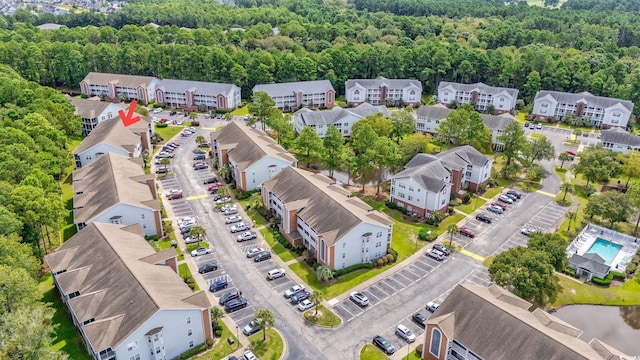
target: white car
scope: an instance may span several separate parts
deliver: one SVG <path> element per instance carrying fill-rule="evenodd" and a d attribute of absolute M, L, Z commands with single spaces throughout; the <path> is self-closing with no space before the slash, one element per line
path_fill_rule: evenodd
<path fill-rule="evenodd" d="M 500 195 L 498 199 L 503 202 L 509 204 L 513 204 L 514 200 L 505 195 Z"/>
<path fill-rule="evenodd" d="M 190 244 L 197 243 L 200 241 L 196 238 L 192 237 L 189 236 L 184 239 L 185 243 L 186 244 Z"/>
<path fill-rule="evenodd" d="M 315 306 L 315 303 L 307 299 L 305 300 L 304 300 L 298 304 L 298 310 L 301 311 L 305 311 Z"/>
<path fill-rule="evenodd" d="M 257 236 L 256 232 L 251 231 L 247 231 L 237 236 L 237 242 L 240 242 L 252 240 L 257 238 Z"/>
<path fill-rule="evenodd" d="M 430 301 L 432 302 L 427 303 L 425 307 L 425 309 L 431 312 L 434 312 L 439 308 L 440 304 L 434 301 Z"/>
<path fill-rule="evenodd" d="M 415 334 L 412 333 L 410 329 L 409 329 L 405 326 L 401 324 L 400 323 L 397 327 L 397 328 L 395 333 L 405 340 L 406 342 L 411 343 L 415 342 L 416 338 Z"/>
<path fill-rule="evenodd" d="M 209 247 L 199 247 L 191 252 L 191 256 L 194 257 L 203 255 L 210 254 L 212 253 L 213 249 Z"/>
<path fill-rule="evenodd" d="M 193 225 L 196 223 L 196 219 L 192 217 L 186 217 L 178 220 L 178 224 L 180 227 L 184 226 Z"/>
<path fill-rule="evenodd" d="M 304 290 L 306 288 L 302 285 L 295 285 L 288 289 L 284 292 L 284 296 L 287 298 L 289 298 L 298 293 Z"/>
<path fill-rule="evenodd" d="M 258 254 L 265 251 L 263 248 L 259 247 L 255 248 L 251 248 L 250 250 L 248 250 L 246 254 L 247 258 L 252 258 L 256 256 Z"/>
<path fill-rule="evenodd" d="M 216 205 L 220 205 L 231 202 L 232 201 L 231 197 L 224 197 L 217 200 L 216 201 Z"/>
<path fill-rule="evenodd" d="M 368 306 L 369 302 L 368 298 L 363 294 L 359 292 L 351 292 L 350 295 L 350 299 L 357 304 L 362 307 L 364 307 Z"/>
<path fill-rule="evenodd" d="M 230 207 L 225 210 L 224 211 L 223 213 L 225 216 L 237 214 L 237 209 L 234 205 L 234 207 Z"/>
<path fill-rule="evenodd" d="M 444 260 L 445 256 L 443 253 L 435 249 L 429 249 L 426 254 L 427 256 L 432 258 L 438 261 L 440 261 Z"/>
<path fill-rule="evenodd" d="M 243 223 L 238 223 L 230 227 L 230 232 L 233 233 L 245 231 L 249 229 L 249 227 L 246 223 L 242 222 Z"/>
<path fill-rule="evenodd" d="M 162 112 L 162 108 L 154 108 L 152 111 L 152 113 L 157 114 Z"/>
<path fill-rule="evenodd" d="M 267 278 L 268 280 L 272 280 L 285 276 L 285 270 L 281 268 L 277 268 L 277 269 L 270 270 L 267 274 Z"/>
<path fill-rule="evenodd" d="M 243 359 L 246 360 L 258 360 L 258 358 L 253 354 L 251 350 L 246 350 L 243 354 Z"/>
<path fill-rule="evenodd" d="M 242 221 L 243 220 L 241 216 L 237 215 L 235 215 L 233 216 L 227 217 L 225 220 L 225 224 L 231 224 Z"/>
<path fill-rule="evenodd" d="M 174 154 L 164 151 L 160 151 L 156 156 L 156 158 L 173 158 L 174 156 Z"/>

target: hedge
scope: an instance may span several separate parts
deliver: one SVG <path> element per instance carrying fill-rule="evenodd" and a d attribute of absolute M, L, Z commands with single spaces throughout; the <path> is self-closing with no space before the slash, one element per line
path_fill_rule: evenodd
<path fill-rule="evenodd" d="M 626 279 L 626 275 L 623 273 L 615 271 L 610 271 L 609 275 L 611 275 L 613 279 L 620 280 L 624 280 Z"/>
<path fill-rule="evenodd" d="M 569 267 L 568 267 L 564 269 L 563 268 L 562 273 L 566 274 L 575 278 L 579 278 L 580 277 L 575 270 Z"/>
<path fill-rule="evenodd" d="M 609 273 L 605 278 L 606 279 L 602 279 L 597 277 L 594 277 L 590 280 L 595 284 L 605 286 L 607 286 L 611 284 L 613 278 L 613 274 Z"/>
<path fill-rule="evenodd" d="M 194 347 L 187 351 L 181 354 L 179 357 L 181 360 L 185 360 L 190 358 L 201 352 L 205 351 L 207 349 L 207 345 L 208 344 L 204 343 Z"/>
<path fill-rule="evenodd" d="M 363 263 L 357 264 L 341 269 L 337 270 L 334 272 L 334 276 L 337 277 L 350 273 L 357 270 L 364 269 L 373 269 L 373 263 L 367 262 L 368 263 Z"/>
<path fill-rule="evenodd" d="M 154 125 L 156 126 L 154 127 L 159 128 L 165 128 L 169 126 L 167 123 L 158 123 Z"/>

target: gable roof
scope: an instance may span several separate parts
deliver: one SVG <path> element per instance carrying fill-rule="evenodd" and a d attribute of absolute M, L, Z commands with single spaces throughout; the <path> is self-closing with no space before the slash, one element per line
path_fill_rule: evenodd
<path fill-rule="evenodd" d="M 393 178 L 397 179 L 405 177 L 409 177 L 423 188 L 431 192 L 438 193 L 445 187 L 450 186 L 450 182 L 443 180 L 452 174 L 450 171 L 444 167 L 437 157 L 427 154 L 418 154 L 407 163 L 404 170 L 396 174 Z"/>
<path fill-rule="evenodd" d="M 101 84 L 116 83 L 118 87 L 135 88 L 139 86 L 148 87 L 151 82 L 156 78 L 148 76 L 129 75 L 108 73 L 91 72 L 81 81 L 91 84 Z"/>
<path fill-rule="evenodd" d="M 418 108 L 417 113 L 417 117 L 423 117 L 423 118 L 439 120 L 445 119 L 448 114 L 454 110 L 449 108 L 441 104 L 435 104 L 437 105 L 428 106 L 422 105 Z"/>
<path fill-rule="evenodd" d="M 164 79 L 159 81 L 157 88 L 161 89 L 164 91 L 168 91 L 180 93 L 184 93 L 188 90 L 193 90 L 197 94 L 224 94 L 226 95 L 230 93 L 235 89 L 239 89 L 236 85 L 232 84 L 208 82 L 171 79 Z"/>
<path fill-rule="evenodd" d="M 419 80 L 403 79 L 390 79 L 383 77 L 378 77 L 374 79 L 348 79 L 345 83 L 345 89 L 349 89 L 359 85 L 365 88 L 378 88 L 384 85 L 394 89 L 402 88 L 406 88 L 412 86 L 417 87 L 421 92 L 422 88 L 422 84 Z"/>
<path fill-rule="evenodd" d="M 498 115 L 484 114 L 480 114 L 482 118 L 484 123 L 491 131 L 498 130 L 505 130 L 508 125 L 513 122 L 518 120 L 510 114 L 506 113 L 504 114 Z"/>
<path fill-rule="evenodd" d="M 512 88 L 496 87 L 490 86 L 480 82 L 472 84 L 466 84 L 450 82 L 443 81 L 439 83 L 438 90 L 444 89 L 449 86 L 453 87 L 456 91 L 461 92 L 471 92 L 476 89 L 483 93 L 492 95 L 496 95 L 500 93 L 505 92 L 514 98 L 517 98 L 518 94 L 518 90 Z"/>
<path fill-rule="evenodd" d="M 570 93 L 545 90 L 537 92 L 535 97 L 534 102 L 549 95 L 559 103 L 574 104 L 581 100 L 585 101 L 590 105 L 595 107 L 604 109 L 619 104 L 626 108 L 629 112 L 633 111 L 634 105 L 632 101 L 592 95 L 590 92 L 585 91 L 578 93 Z"/>
<path fill-rule="evenodd" d="M 289 96 L 293 95 L 297 92 L 301 92 L 306 94 L 319 93 L 324 93 L 330 90 L 335 91 L 329 80 L 317 80 L 315 81 L 307 81 L 283 83 L 267 84 L 258 84 L 253 88 L 253 92 L 264 91 L 272 97 L 283 96 Z"/>
<path fill-rule="evenodd" d="M 89 119 L 93 119 L 101 114 L 109 107 L 113 105 L 118 107 L 124 110 L 125 109 L 113 103 L 96 100 L 92 100 L 74 97 L 68 97 L 71 102 L 75 107 L 76 109 L 75 113 L 79 115 L 82 118 Z M 117 113 L 112 115 L 117 117 Z"/>
<path fill-rule="evenodd" d="M 632 146 L 640 146 L 640 136 L 633 135 L 627 132 L 621 128 L 614 128 L 610 129 L 601 131 L 601 141 L 604 143 L 608 143 L 625 145 Z"/>
<path fill-rule="evenodd" d="M 106 153 L 87 165 L 74 171 L 72 175 L 73 181 L 72 185 L 74 194 L 73 201 L 75 223 L 86 223 L 114 205 L 121 203 L 152 210 L 160 210 L 160 202 L 154 198 L 147 184 L 143 183 L 146 174 L 140 165 L 132 161 L 128 157 L 113 153 Z"/>
<path fill-rule="evenodd" d="M 605 274 L 609 272 L 610 266 L 606 264 L 603 258 L 597 254 L 593 253 L 586 253 L 582 255 L 576 253 L 571 256 L 570 263 L 575 266 L 586 269 L 593 273 L 600 274 Z"/>
<path fill-rule="evenodd" d="M 380 113 L 385 117 L 389 117 L 390 114 L 385 106 L 374 106 L 368 103 L 364 103 L 354 108 L 348 108 L 344 109 L 338 106 L 328 110 L 313 111 L 307 108 L 303 108 L 297 111 L 296 115 L 300 117 L 305 125 L 330 125 L 350 115 L 352 115 L 362 119 L 370 115 Z"/>
<path fill-rule="evenodd" d="M 66 295 L 77 291 L 81 294 L 69 300 L 69 305 L 81 323 L 93 319 L 94 321 L 82 326 L 85 334 L 93 350 L 97 352 L 108 347 L 115 348 L 156 313 L 159 309 L 198 309 L 205 310 L 211 306 L 208 302 L 204 304 L 202 298 L 193 293 L 177 274 L 168 266 L 155 265 L 139 259 L 155 255 L 155 251 L 142 236 L 142 230 L 139 224 L 128 226 L 100 223 L 92 223 L 72 237 L 51 254 L 44 256 L 61 289 Z"/>
<path fill-rule="evenodd" d="M 469 164 L 476 166 L 483 166 L 491 160 L 470 145 L 466 145 L 449 149 L 438 154 L 435 156 L 447 166 L 465 167 Z"/>
<path fill-rule="evenodd" d="M 494 284 L 488 287 L 466 284 L 456 286 L 427 323 L 439 326 L 449 340 L 455 340 L 483 359 L 505 359 L 516 358 L 525 360 L 606 359 L 620 359 L 619 352 L 608 352 L 604 346 L 592 346 L 577 338 L 582 331 L 539 309 L 531 312 L 527 309 L 532 305 Z"/>
<path fill-rule="evenodd" d="M 228 155 L 238 167 L 240 171 L 244 171 L 250 166 L 267 156 L 273 157 L 292 164 L 296 162 L 295 157 L 290 154 L 263 131 L 247 126 L 240 125 L 234 122 L 230 122 L 219 131 L 213 132 L 211 136 L 217 141 L 218 146 L 222 149 L 228 149 Z"/>
<path fill-rule="evenodd" d="M 298 216 L 319 234 L 322 234 L 326 243 L 332 245 L 360 223 L 364 222 L 387 228 L 393 224 L 384 214 L 374 210 L 359 198 L 351 197 L 351 193 L 323 174 L 310 172 L 292 167 L 288 167 L 262 185 L 267 191 L 274 194 L 285 204 L 289 210 L 298 209 Z"/>
<path fill-rule="evenodd" d="M 90 134 L 83 139 L 79 146 L 74 149 L 73 154 L 80 154 L 99 144 L 104 143 L 123 150 L 129 153 L 134 151 L 136 143 L 141 142 L 140 135 L 136 134 L 132 127 L 125 127 L 119 117 L 114 117 L 114 118 L 102 121 L 92 130 Z M 144 127 L 144 122 L 140 120 L 140 122 Z"/>

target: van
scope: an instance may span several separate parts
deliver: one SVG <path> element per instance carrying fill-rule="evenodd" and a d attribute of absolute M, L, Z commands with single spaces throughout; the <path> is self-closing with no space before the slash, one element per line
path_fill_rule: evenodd
<path fill-rule="evenodd" d="M 225 294 L 219 299 L 219 303 L 220 305 L 224 305 L 228 302 L 232 300 L 234 300 L 240 298 L 240 294 L 238 290 L 236 289 L 233 290 Z"/>

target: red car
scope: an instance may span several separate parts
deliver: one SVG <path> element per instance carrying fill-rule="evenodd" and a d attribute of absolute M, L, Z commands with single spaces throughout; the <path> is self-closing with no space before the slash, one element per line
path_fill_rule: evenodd
<path fill-rule="evenodd" d="M 507 205 L 505 203 L 499 202 L 492 202 L 491 205 L 498 206 L 502 208 L 504 212 L 505 211 L 507 210 Z"/>
<path fill-rule="evenodd" d="M 222 183 L 218 182 L 219 183 L 215 183 L 208 186 L 207 191 L 212 191 L 214 189 L 218 189 L 224 186 Z"/>
<path fill-rule="evenodd" d="M 164 118 L 160 120 L 160 123 L 164 124 L 168 122 L 169 120 L 165 118 Z"/>
<path fill-rule="evenodd" d="M 474 233 L 471 229 L 464 227 L 463 227 L 459 229 L 459 233 L 462 235 L 472 238 L 474 238 L 475 234 Z"/>
<path fill-rule="evenodd" d="M 572 161 L 575 158 L 576 154 L 575 152 L 567 150 L 567 151 L 564 152 L 569 155 Z"/>
<path fill-rule="evenodd" d="M 183 192 L 179 190 L 172 190 L 171 192 L 167 194 L 167 196 L 168 200 L 181 199 L 183 196 Z"/>

